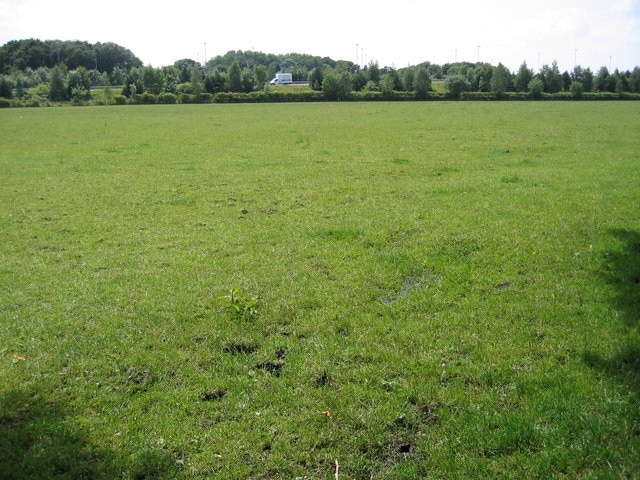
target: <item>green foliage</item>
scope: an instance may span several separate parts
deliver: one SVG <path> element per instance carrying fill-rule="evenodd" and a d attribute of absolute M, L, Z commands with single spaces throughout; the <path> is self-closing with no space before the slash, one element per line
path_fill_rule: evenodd
<path fill-rule="evenodd" d="M 545 65 L 542 67 L 539 78 L 541 78 L 544 84 L 544 91 L 548 93 L 557 93 L 562 91 L 563 89 L 564 82 L 562 74 L 560 72 L 556 61 L 554 61 L 551 66 Z"/>
<path fill-rule="evenodd" d="M 403 78 L 404 90 L 409 91 L 415 91 L 415 85 L 416 69 L 412 68 L 406 68 L 403 73 Z"/>
<path fill-rule="evenodd" d="M 265 65 L 256 65 L 254 68 L 254 74 L 256 86 L 261 86 L 267 83 L 269 79 L 269 75 L 267 69 Z"/>
<path fill-rule="evenodd" d="M 0 98 L 11 99 L 13 96 L 13 88 L 11 83 L 7 77 L 3 75 L 0 75 Z"/>
<path fill-rule="evenodd" d="M 529 94 L 532 99 L 540 99 L 544 91 L 544 82 L 540 76 L 535 76 L 529 83 Z"/>
<path fill-rule="evenodd" d="M 91 86 L 91 82 L 87 71 L 84 67 L 80 67 L 75 70 L 70 71 L 67 76 L 67 90 L 66 97 L 72 99 L 72 101 L 79 101 L 88 100 L 87 95 L 88 97 Z M 80 98 L 83 94 L 85 98 Z"/>
<path fill-rule="evenodd" d="M 312 89 L 316 91 L 321 91 L 323 87 L 323 81 L 324 77 L 323 73 L 321 69 L 316 67 L 311 72 L 309 76 L 309 82 Z"/>
<path fill-rule="evenodd" d="M 459 99 L 462 93 L 470 90 L 471 86 L 468 80 L 463 76 L 459 74 L 448 76 L 445 80 L 445 86 L 450 94 L 454 99 Z"/>
<path fill-rule="evenodd" d="M 78 85 L 72 89 L 70 97 L 71 101 L 73 105 L 83 105 L 86 101 L 91 100 L 91 95 L 89 91 L 85 89 L 82 85 Z"/>
<path fill-rule="evenodd" d="M 35 70 L 42 67 L 51 68 L 62 63 L 72 70 L 82 67 L 89 70 L 97 67 L 99 71 L 111 74 L 116 67 L 128 68 L 141 66 L 141 61 L 130 51 L 114 43 L 97 43 L 93 45 L 80 41 L 70 41 L 26 39 L 11 41 L 0 47 L 0 72 L 9 73 L 11 69 L 25 70 L 29 68 Z"/>
<path fill-rule="evenodd" d="M 252 71 L 247 69 L 244 69 L 241 74 L 242 92 L 249 93 L 255 90 L 256 86 L 256 80 L 254 75 Z"/>
<path fill-rule="evenodd" d="M 499 99 L 503 97 L 507 91 L 510 85 L 510 73 L 508 69 L 503 65 L 499 62 L 498 66 L 494 67 L 492 72 L 490 84 L 491 88 L 491 92 Z"/>
<path fill-rule="evenodd" d="M 214 94 L 225 91 L 226 87 L 226 79 L 218 70 L 214 70 L 210 75 L 206 77 L 204 87 L 206 92 L 209 93 Z"/>
<path fill-rule="evenodd" d="M 157 98 L 157 103 L 162 104 L 175 104 L 177 101 L 177 97 L 174 93 L 164 92 L 160 94 L 159 94 Z"/>
<path fill-rule="evenodd" d="M 389 99 L 393 96 L 394 88 L 394 77 L 388 73 L 385 73 L 382 78 L 380 84 L 380 90 L 382 95 L 385 99 Z"/>
<path fill-rule="evenodd" d="M 259 298 L 255 296 L 251 297 L 244 295 L 240 289 L 231 289 L 228 294 L 220 298 L 225 301 L 229 309 L 235 317 L 244 320 L 251 320 L 255 318 L 258 313 L 258 308 Z"/>
<path fill-rule="evenodd" d="M 596 78 L 594 87 L 595 91 L 602 92 L 610 92 L 614 91 L 615 86 L 611 76 L 607 67 L 603 66 L 599 70 Z"/>
<path fill-rule="evenodd" d="M 366 68 L 365 72 L 368 80 L 373 82 L 377 84 L 381 81 L 381 74 L 379 66 L 377 62 L 371 61 Z"/>
<path fill-rule="evenodd" d="M 190 83 L 192 90 L 192 92 L 198 94 L 204 92 L 204 75 L 202 69 L 198 68 L 192 68 L 191 73 Z"/>
<path fill-rule="evenodd" d="M 571 94 L 574 99 L 582 99 L 584 96 L 585 89 L 581 81 L 574 81 L 571 83 L 570 90 Z"/>
<path fill-rule="evenodd" d="M 329 100 L 346 100 L 349 96 L 351 92 L 351 86 L 348 72 L 337 72 L 332 70 L 325 73 L 324 76 L 322 86 L 325 97 Z"/>
<path fill-rule="evenodd" d="M 228 90 L 233 93 L 242 92 L 243 90 L 241 71 L 240 67 L 237 61 L 234 61 L 231 65 L 229 69 L 228 76 Z"/>
<path fill-rule="evenodd" d="M 480 101 L 499 100 L 507 98 L 506 94 L 503 94 L 498 97 L 495 92 L 464 92 L 460 94 L 460 100 L 476 101 Z"/>
<path fill-rule="evenodd" d="M 529 85 L 533 77 L 533 71 L 527 66 L 526 62 L 523 62 L 515 76 L 514 85 L 516 92 L 525 92 L 529 90 Z"/>
<path fill-rule="evenodd" d="M 64 73 L 61 67 L 57 66 L 51 70 L 49 84 L 49 99 L 53 101 L 61 101 L 65 100 L 67 87 L 66 86 Z"/>
<path fill-rule="evenodd" d="M 423 100 L 427 98 L 427 94 L 431 89 L 431 78 L 426 68 L 420 67 L 417 71 L 415 78 L 415 97 L 419 100 Z"/>
<path fill-rule="evenodd" d="M 163 81 L 159 81 L 158 77 L 156 74 L 156 69 L 150 66 L 145 66 L 142 70 L 141 81 L 144 91 L 153 94 L 159 94 L 162 90 L 162 85 Z M 161 78 L 164 79 L 164 76 Z"/>

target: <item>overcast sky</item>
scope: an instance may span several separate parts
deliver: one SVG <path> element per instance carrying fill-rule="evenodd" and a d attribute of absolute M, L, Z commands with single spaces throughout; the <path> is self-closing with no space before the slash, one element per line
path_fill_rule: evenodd
<path fill-rule="evenodd" d="M 305 53 L 364 64 L 376 60 L 380 66 L 402 67 L 427 61 L 440 64 L 457 61 L 502 63 L 515 72 L 524 60 L 533 70 L 557 60 L 561 71 L 572 70 L 576 63 L 596 71 L 602 66 L 629 70 L 640 64 L 640 0 L 436 0 L 355 1 L 343 0 L 274 0 L 173 1 L 111 0 L 101 2 L 81 0 L 0 0 L 0 44 L 26 38 L 113 42 L 129 49 L 145 63 L 156 67 L 173 64 L 177 59 L 190 58 L 201 62 L 231 50 L 256 50 L 268 53 Z"/>

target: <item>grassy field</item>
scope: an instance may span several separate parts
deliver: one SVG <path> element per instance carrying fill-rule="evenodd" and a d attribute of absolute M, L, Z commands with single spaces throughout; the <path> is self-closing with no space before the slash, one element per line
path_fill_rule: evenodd
<path fill-rule="evenodd" d="M 0 478 L 193 478 L 406 479 L 429 478 L 634 478 L 640 470 L 640 114 L 636 102 L 548 102 L 458 103 L 402 103 L 136 106 L 79 108 L 3 109 L 0 113 Z"/>

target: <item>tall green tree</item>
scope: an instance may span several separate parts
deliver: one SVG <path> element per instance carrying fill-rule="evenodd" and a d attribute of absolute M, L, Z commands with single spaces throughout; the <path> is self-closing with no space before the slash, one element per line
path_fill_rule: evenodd
<path fill-rule="evenodd" d="M 423 100 L 427 98 L 427 94 L 431 89 L 431 78 L 426 68 L 421 66 L 417 71 L 415 77 L 414 87 L 415 95 L 416 99 Z"/>
<path fill-rule="evenodd" d="M 511 74 L 507 68 L 500 62 L 493 70 L 490 83 L 491 88 L 491 92 L 495 94 L 496 98 L 502 98 L 505 94 L 509 87 Z"/>
<path fill-rule="evenodd" d="M 391 73 L 385 73 L 382 77 L 380 83 L 380 89 L 384 98 L 391 98 L 394 90 L 395 84 L 393 76 Z"/>
<path fill-rule="evenodd" d="M 529 85 L 533 77 L 533 71 L 527 66 L 526 62 L 523 62 L 515 76 L 514 84 L 516 92 L 524 92 L 528 91 Z"/>
<path fill-rule="evenodd" d="M 629 78 L 629 82 L 630 90 L 635 93 L 640 93 L 640 69 L 639 67 L 635 67 L 633 71 L 631 73 Z"/>
<path fill-rule="evenodd" d="M 612 82 L 611 76 L 607 67 L 603 66 L 600 69 L 595 80 L 595 90 L 601 92 L 610 92 L 614 91 L 616 83 Z"/>
<path fill-rule="evenodd" d="M 159 94 L 161 89 L 156 75 L 155 69 L 151 66 L 145 66 L 142 70 L 142 83 L 144 90 L 154 94 Z"/>
<path fill-rule="evenodd" d="M 332 100 L 343 100 L 347 98 L 350 93 L 352 88 L 348 72 L 344 71 L 342 72 L 338 72 L 334 70 L 330 70 L 325 73 L 323 80 L 323 90 L 327 99 Z"/>
<path fill-rule="evenodd" d="M 560 72 L 556 61 L 554 61 L 551 66 L 547 65 L 544 65 L 541 70 L 542 79 L 543 79 L 545 87 L 545 91 L 549 93 L 557 93 L 562 91 L 564 84 L 564 80 L 562 75 Z"/>
<path fill-rule="evenodd" d="M 269 80 L 268 73 L 266 66 L 262 65 L 256 65 L 254 68 L 254 73 L 255 81 L 258 86 L 262 86 L 263 85 Z"/>
<path fill-rule="evenodd" d="M 11 84 L 6 76 L 2 75 L 0 75 L 0 97 L 3 98 L 11 99 L 13 95 L 13 89 Z"/>
<path fill-rule="evenodd" d="M 404 90 L 407 91 L 414 91 L 414 85 L 416 73 L 414 68 L 406 68 L 403 73 L 403 80 Z"/>
<path fill-rule="evenodd" d="M 589 68 L 583 69 L 580 65 L 576 65 L 571 74 L 571 78 L 572 82 L 579 82 L 583 85 L 584 91 L 589 92 L 593 90 L 593 80 L 594 78 L 593 73 Z"/>
<path fill-rule="evenodd" d="M 191 70 L 191 77 L 190 81 L 192 89 L 194 93 L 201 93 L 204 89 L 204 74 L 201 67 L 196 67 Z"/>
<path fill-rule="evenodd" d="M 381 77 L 380 69 L 377 62 L 375 62 L 371 61 L 367 67 L 367 77 L 368 81 L 371 81 L 377 84 L 379 84 Z"/>
<path fill-rule="evenodd" d="M 535 75 L 532 79 L 529 84 L 529 93 L 530 97 L 534 99 L 538 99 L 543 96 L 544 88 L 544 82 L 541 75 Z"/>
<path fill-rule="evenodd" d="M 229 69 L 228 76 L 228 88 L 230 92 L 242 92 L 243 90 L 241 74 L 241 70 L 239 65 L 237 61 L 233 61 Z"/>
<path fill-rule="evenodd" d="M 225 91 L 225 79 L 221 73 L 216 68 L 205 80 L 205 92 L 213 94 Z"/>
<path fill-rule="evenodd" d="M 249 93 L 255 89 L 256 83 L 254 75 L 252 71 L 248 69 L 244 69 L 241 73 L 242 92 Z"/>
<path fill-rule="evenodd" d="M 49 86 L 50 86 L 49 93 L 49 99 L 52 101 L 61 101 L 65 100 L 66 94 L 66 73 L 63 68 L 58 65 L 52 69 L 50 73 Z"/>
<path fill-rule="evenodd" d="M 464 75 L 457 74 L 449 76 L 445 79 L 445 86 L 453 98 L 458 99 L 462 93 L 470 90 L 471 86 L 469 82 Z"/>
<path fill-rule="evenodd" d="M 324 76 L 321 68 L 317 67 L 311 71 L 309 76 L 309 80 L 311 88 L 316 91 L 319 91 L 323 89 L 323 82 Z"/>

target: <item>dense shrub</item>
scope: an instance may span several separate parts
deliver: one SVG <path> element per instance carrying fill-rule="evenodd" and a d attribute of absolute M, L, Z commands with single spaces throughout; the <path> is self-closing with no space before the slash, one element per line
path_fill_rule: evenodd
<path fill-rule="evenodd" d="M 383 96 L 382 92 L 378 90 L 367 89 L 357 92 L 352 92 L 352 96 L 351 96 L 354 101 L 378 101 L 383 99 Z"/>
<path fill-rule="evenodd" d="M 157 99 L 157 103 L 162 104 L 175 104 L 177 101 L 177 97 L 174 93 L 163 92 L 158 95 Z"/>
<path fill-rule="evenodd" d="M 213 95 L 209 93 L 204 92 L 200 92 L 193 95 L 193 103 L 203 104 L 206 103 L 212 103 L 213 101 Z"/>
<path fill-rule="evenodd" d="M 459 99 L 462 93 L 471 90 L 471 86 L 468 80 L 464 76 L 460 75 L 452 75 L 447 77 L 445 81 L 445 86 L 449 92 L 451 97 L 455 99 Z"/>
<path fill-rule="evenodd" d="M 123 95 L 116 95 L 113 100 L 116 105 L 126 105 L 127 103 L 127 97 L 126 97 Z"/>
<path fill-rule="evenodd" d="M 322 101 L 326 98 L 324 92 L 320 91 L 307 90 L 303 91 L 294 91 L 286 89 L 278 89 L 274 90 L 270 90 L 265 94 L 264 101 L 273 102 L 313 102 Z"/>
<path fill-rule="evenodd" d="M 11 102 L 10 100 L 6 98 L 0 97 L 0 108 L 7 108 L 11 106 Z"/>
<path fill-rule="evenodd" d="M 0 76 L 0 98 L 12 99 L 13 94 L 12 86 L 8 79 L 4 76 Z"/>
<path fill-rule="evenodd" d="M 582 99 L 584 96 L 585 90 L 582 82 L 578 81 L 573 81 L 571 84 L 570 89 L 572 96 L 576 99 Z"/>
<path fill-rule="evenodd" d="M 149 92 L 145 92 L 141 95 L 137 95 L 133 98 L 136 103 L 145 104 L 155 104 L 157 99 L 156 95 L 153 94 Z"/>
<path fill-rule="evenodd" d="M 463 92 L 459 95 L 461 100 L 477 101 L 485 101 L 496 100 L 496 94 L 492 92 Z"/>
<path fill-rule="evenodd" d="M 528 88 L 529 86 L 529 94 L 530 98 L 535 99 L 541 99 L 544 91 L 544 83 L 539 76 L 535 76 L 529 83 Z"/>

